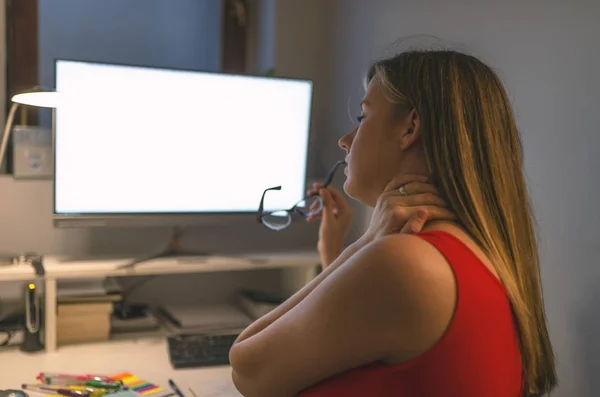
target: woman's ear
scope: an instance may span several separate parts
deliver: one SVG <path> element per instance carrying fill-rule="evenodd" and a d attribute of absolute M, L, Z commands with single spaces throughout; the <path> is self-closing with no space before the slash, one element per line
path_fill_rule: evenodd
<path fill-rule="evenodd" d="M 420 121 L 417 113 L 415 109 L 413 109 L 400 119 L 397 125 L 397 132 L 400 137 L 400 145 L 402 150 L 406 150 L 412 146 L 420 137 L 421 132 L 420 127 Z"/>

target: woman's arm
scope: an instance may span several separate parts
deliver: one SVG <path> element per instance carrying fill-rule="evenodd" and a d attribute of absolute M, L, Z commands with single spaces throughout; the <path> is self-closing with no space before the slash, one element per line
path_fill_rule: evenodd
<path fill-rule="evenodd" d="M 333 263 L 329 266 L 314 279 L 291 297 L 272 311 L 257 320 L 244 330 L 236 340 L 235 344 L 239 343 L 256 334 L 263 330 L 290 310 L 294 308 L 299 303 L 310 293 L 327 277 L 340 266 L 364 246 L 366 242 L 360 239 L 349 246 L 335 259 Z"/>

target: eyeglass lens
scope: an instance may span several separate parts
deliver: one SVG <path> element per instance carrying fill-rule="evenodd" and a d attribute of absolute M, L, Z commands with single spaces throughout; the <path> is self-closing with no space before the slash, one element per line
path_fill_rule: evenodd
<path fill-rule="evenodd" d="M 285 229 L 291 222 L 291 211 L 295 212 L 305 218 L 309 218 L 317 215 L 323 210 L 323 203 L 318 194 L 315 194 L 304 198 L 293 206 L 292 210 L 282 210 L 264 213 L 261 218 L 261 222 L 266 226 L 277 231 Z M 323 186 L 327 187 L 332 181 L 336 171 L 340 165 L 346 165 L 345 161 L 340 160 L 331 168 L 324 181 Z"/>

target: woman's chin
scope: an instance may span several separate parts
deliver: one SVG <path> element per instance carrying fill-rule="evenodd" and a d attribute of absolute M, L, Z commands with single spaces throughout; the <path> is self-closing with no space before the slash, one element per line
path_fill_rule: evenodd
<path fill-rule="evenodd" d="M 354 181 L 348 176 L 343 185 L 343 189 L 347 196 L 365 205 L 370 207 L 374 207 L 377 201 L 378 195 L 369 194 L 369 190 L 364 187 L 362 188 Z"/>
<path fill-rule="evenodd" d="M 346 194 L 350 194 L 349 191 L 351 187 L 350 178 L 349 179 L 348 175 L 344 181 L 343 185 L 343 189 Z"/>
<path fill-rule="evenodd" d="M 344 182 L 343 187 L 343 189 L 347 196 L 348 196 L 353 199 L 360 201 L 357 195 L 359 193 L 356 188 L 352 182 L 352 179 L 348 176 Z"/>

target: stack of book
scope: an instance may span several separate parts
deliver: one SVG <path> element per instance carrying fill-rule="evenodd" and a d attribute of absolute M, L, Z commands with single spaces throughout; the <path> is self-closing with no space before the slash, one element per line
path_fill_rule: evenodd
<path fill-rule="evenodd" d="M 57 287 L 58 308 L 57 315 L 57 344 L 60 345 L 100 341 L 106 340 L 110 337 L 111 325 L 111 316 L 114 302 L 121 299 L 120 287 L 111 279 L 79 279 L 75 280 L 61 280 Z"/>

